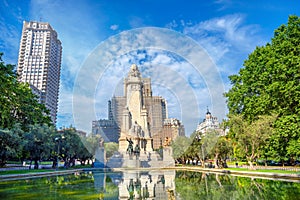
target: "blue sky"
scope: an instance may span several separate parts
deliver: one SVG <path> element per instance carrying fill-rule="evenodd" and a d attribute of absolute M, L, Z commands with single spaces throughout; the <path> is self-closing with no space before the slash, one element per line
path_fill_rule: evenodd
<path fill-rule="evenodd" d="M 63 46 L 59 107 L 57 127 L 72 125 L 80 129 L 90 132 L 91 126 L 90 120 L 106 117 L 107 113 L 106 107 L 108 99 L 112 97 L 115 93 L 120 95 L 122 80 L 132 63 L 137 63 L 145 76 L 154 76 L 153 81 L 154 95 L 164 96 L 168 101 L 170 117 L 175 117 L 184 121 L 188 134 L 196 128 L 197 124 L 204 116 L 208 106 L 219 119 L 225 118 L 226 112 L 225 100 L 222 95 L 218 97 L 214 96 L 214 91 L 218 91 L 222 85 L 222 91 L 226 91 L 231 87 L 227 76 L 237 73 L 247 56 L 258 46 L 264 45 L 273 35 L 273 31 L 282 24 L 286 23 L 290 14 L 300 15 L 300 4 L 297 0 L 249 1 L 219 0 L 214 1 L 136 0 L 117 0 L 113 1 L 95 0 L 34 0 L 30 1 L 22 0 L 0 0 L 0 52 L 4 52 L 3 60 L 7 63 L 16 64 L 23 21 L 47 21 L 56 30 Z M 106 49 L 112 56 L 100 77 L 92 77 L 96 80 L 92 87 L 92 95 L 78 94 L 76 84 L 85 85 L 80 81 L 89 82 L 89 77 L 83 80 L 78 78 L 84 72 L 93 73 L 90 70 L 92 55 L 104 56 Z M 185 54 L 180 50 L 185 44 L 179 44 L 172 32 L 168 32 L 171 36 L 162 40 L 152 40 L 156 38 L 163 37 L 165 33 L 164 29 L 174 31 L 181 37 L 188 40 L 192 44 L 196 43 L 201 47 L 208 58 L 199 56 L 199 60 L 204 62 L 206 66 L 197 65 L 197 55 L 191 60 L 186 59 L 192 54 Z M 117 53 L 119 48 L 108 47 L 112 44 L 112 38 L 116 39 L 123 48 L 131 42 L 146 44 L 151 41 L 157 45 L 150 49 L 138 46 L 121 55 Z M 139 27 L 141 39 L 122 41 L 122 38 L 126 38 L 124 31 L 130 35 Z M 151 38 L 145 39 L 147 34 L 145 27 L 162 28 Z M 93 113 L 87 113 L 85 107 L 77 102 L 93 102 Z M 215 72 L 214 76 L 207 76 L 211 71 Z M 178 51 L 171 45 L 176 43 Z M 217 90 L 210 85 L 220 86 Z M 158 41 L 169 43 L 161 45 Z M 166 80 L 173 83 L 171 86 Z M 97 64 L 97 59 L 92 61 Z M 81 116 L 77 121 L 76 116 Z"/>

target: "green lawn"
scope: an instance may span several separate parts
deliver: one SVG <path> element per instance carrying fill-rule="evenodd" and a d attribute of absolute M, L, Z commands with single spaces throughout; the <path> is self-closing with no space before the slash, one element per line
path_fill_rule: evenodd
<path fill-rule="evenodd" d="M 14 170 L 0 171 L 0 175 L 4 175 L 17 174 L 25 174 L 29 173 L 46 172 L 50 172 L 56 170 L 54 169 L 29 169 L 31 170 L 27 169 L 22 169 L 20 170 Z M 62 168 L 64 167 L 59 167 L 59 170 L 67 170 L 76 169 L 87 168 L 91 168 L 91 165 L 86 165 L 84 166 L 80 165 L 76 165 L 76 166 L 68 168 L 69 169 Z"/>
<path fill-rule="evenodd" d="M 54 163 L 51 161 L 42 161 L 40 162 L 39 163 L 39 164 L 44 165 L 51 165 Z M 19 161 L 7 161 L 7 164 L 10 164 L 21 165 L 23 164 Z M 25 161 L 25 164 L 28 165 L 30 164 L 30 161 Z M 32 165 L 34 165 L 34 161 L 32 161 Z"/>
<path fill-rule="evenodd" d="M 20 170 L 14 170 L 0 171 L 0 175 L 4 175 L 17 174 L 26 174 L 31 173 L 44 172 L 55 171 L 52 169 L 30 169 L 32 170 L 27 169 L 24 169 Z"/>
<path fill-rule="evenodd" d="M 296 171 L 284 170 L 266 169 L 260 169 L 252 170 L 244 168 L 227 168 L 224 170 L 239 171 L 247 171 L 260 172 L 275 173 L 291 174 L 300 174 L 300 171 Z"/>

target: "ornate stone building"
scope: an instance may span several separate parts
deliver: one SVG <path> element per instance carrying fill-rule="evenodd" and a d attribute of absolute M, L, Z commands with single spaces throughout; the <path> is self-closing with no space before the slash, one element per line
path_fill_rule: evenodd
<path fill-rule="evenodd" d="M 196 131 L 201 134 L 204 135 L 208 132 L 211 131 L 215 131 L 219 133 L 219 135 L 223 135 L 225 134 L 224 129 L 223 131 L 220 127 L 220 124 L 217 117 L 213 116 L 209 110 L 207 108 L 206 116 L 205 114 L 205 119 L 198 125 Z"/>
<path fill-rule="evenodd" d="M 112 141 L 116 142 L 116 138 L 119 138 L 119 145 L 122 146 L 127 147 L 127 142 L 124 138 L 129 137 L 128 133 L 132 135 L 136 134 L 137 137 L 145 139 L 145 145 L 150 148 L 157 149 L 159 148 L 166 137 L 173 139 L 180 135 L 184 135 L 184 128 L 178 119 L 168 119 L 167 108 L 167 103 L 165 99 L 159 96 L 152 96 L 151 79 L 142 77 L 137 65 L 132 65 L 128 74 L 127 78 L 124 79 L 124 96 L 114 96 L 108 103 L 108 119 L 104 119 L 93 121 L 92 132 L 95 134 L 101 134 L 106 141 Z M 140 143 L 140 147 L 144 148 L 144 143 Z"/>

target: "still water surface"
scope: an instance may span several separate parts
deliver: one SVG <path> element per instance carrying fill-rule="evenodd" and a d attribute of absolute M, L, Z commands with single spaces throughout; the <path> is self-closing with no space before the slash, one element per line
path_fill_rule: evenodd
<path fill-rule="evenodd" d="M 180 199 L 188 200 L 203 199 L 300 199 L 300 182 L 293 182 L 241 177 L 211 173 L 207 173 L 184 171 L 159 171 L 140 172 L 134 171 L 112 172 L 107 173 L 99 172 L 91 172 L 77 173 L 70 175 L 57 176 L 10 181 L 4 181 L 0 182 L 0 199 L 11 199 L 15 200 L 24 199 L 37 199 L 41 200 L 48 199 L 118 199 Z"/>

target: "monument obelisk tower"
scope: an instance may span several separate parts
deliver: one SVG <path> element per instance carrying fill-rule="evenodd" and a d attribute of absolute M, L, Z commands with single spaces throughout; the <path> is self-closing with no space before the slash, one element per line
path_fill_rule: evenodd
<path fill-rule="evenodd" d="M 128 140 L 131 140 L 133 142 L 133 146 L 138 146 L 143 151 L 153 151 L 153 147 L 152 140 L 149 128 L 147 108 L 146 110 L 143 99 L 143 88 L 144 86 L 140 72 L 137 65 L 133 64 L 131 67 L 127 77 L 124 81 L 124 91 L 126 99 L 126 105 L 123 110 L 121 132 L 119 140 L 119 152 L 126 152 L 128 145 Z"/>

